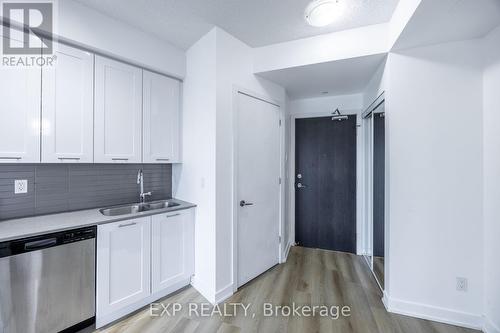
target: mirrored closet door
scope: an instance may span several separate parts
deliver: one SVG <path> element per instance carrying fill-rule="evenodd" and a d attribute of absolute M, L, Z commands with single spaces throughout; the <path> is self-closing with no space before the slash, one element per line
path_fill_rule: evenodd
<path fill-rule="evenodd" d="M 385 101 L 382 94 L 363 115 L 364 119 L 365 175 L 365 198 L 364 212 L 365 236 L 365 257 L 376 279 L 382 290 L 384 290 L 385 272 L 385 161 Z"/>

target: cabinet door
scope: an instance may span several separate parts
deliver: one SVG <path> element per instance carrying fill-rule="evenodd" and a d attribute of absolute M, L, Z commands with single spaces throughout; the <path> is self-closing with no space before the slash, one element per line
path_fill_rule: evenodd
<path fill-rule="evenodd" d="M 0 66 L 0 163 L 12 163 L 16 162 L 27 163 L 40 163 L 40 111 L 41 69 L 36 67 L 28 67 L 16 66 L 12 67 Z M 2 43 L 9 43 L 7 39 L 2 37 Z"/>
<path fill-rule="evenodd" d="M 45 66 L 42 73 L 43 78 L 42 82 L 42 162 L 49 163 L 57 162 L 88 163 L 93 163 L 93 84 L 94 58 L 93 54 L 60 43 L 55 49 L 57 58 L 53 67 Z"/>
<path fill-rule="evenodd" d="M 184 210 L 161 215 L 152 216 L 152 292 L 161 291 L 189 277 L 193 274 L 194 262 L 194 226 L 192 210 Z"/>
<path fill-rule="evenodd" d="M 136 219 L 102 225 L 98 226 L 97 245 L 97 319 L 102 321 L 102 317 L 110 314 L 145 298 L 150 295 L 150 255 L 151 251 L 150 216 Z"/>
<path fill-rule="evenodd" d="M 141 158 L 142 92 L 142 69 L 100 56 L 95 56 L 95 126 L 94 159 L 95 163 L 141 163 Z"/>
<path fill-rule="evenodd" d="M 165 76 L 150 72 L 144 70 L 143 92 L 144 100 L 143 105 L 144 111 L 143 134 L 143 162 L 148 163 L 170 163 L 179 162 L 179 126 L 180 98 L 180 81 Z"/>

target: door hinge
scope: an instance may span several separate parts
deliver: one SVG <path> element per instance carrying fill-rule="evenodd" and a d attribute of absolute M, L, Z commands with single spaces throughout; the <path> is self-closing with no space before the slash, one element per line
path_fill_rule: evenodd
<path fill-rule="evenodd" d="M 280 118 L 279 120 L 279 126 L 283 125 L 282 124 L 282 120 Z"/>
<path fill-rule="evenodd" d="M 279 177 L 279 185 L 283 184 L 282 183 L 282 179 L 283 178 Z"/>
<path fill-rule="evenodd" d="M 281 236 L 279 236 L 278 238 L 279 240 L 280 245 L 281 243 Z"/>

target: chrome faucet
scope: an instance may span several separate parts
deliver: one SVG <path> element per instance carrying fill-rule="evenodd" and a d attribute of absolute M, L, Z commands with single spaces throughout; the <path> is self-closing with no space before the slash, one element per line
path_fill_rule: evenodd
<path fill-rule="evenodd" d="M 139 169 L 137 176 L 137 184 L 141 185 L 140 186 L 140 203 L 144 203 L 145 201 L 146 196 L 151 196 L 152 194 L 152 192 L 144 192 L 144 185 L 143 180 L 144 178 L 142 169 Z"/>

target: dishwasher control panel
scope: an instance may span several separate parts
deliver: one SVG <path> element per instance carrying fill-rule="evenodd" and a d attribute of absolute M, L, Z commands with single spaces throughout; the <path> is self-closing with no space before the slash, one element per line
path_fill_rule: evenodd
<path fill-rule="evenodd" d="M 96 236 L 96 227 L 90 227 L 92 228 L 87 228 L 70 231 L 65 233 L 63 237 L 63 244 L 70 243 L 87 239 L 95 238 Z"/>
<path fill-rule="evenodd" d="M 25 238 L 0 243 L 0 258 L 49 248 L 57 246 L 82 241 L 88 239 L 96 238 L 97 230 L 96 226 L 75 229 Z"/>

